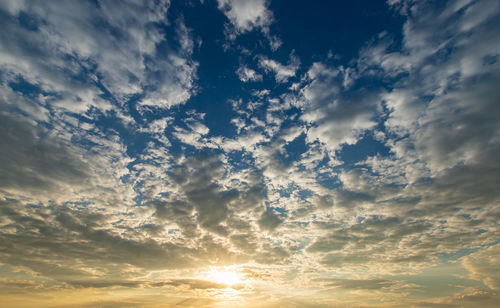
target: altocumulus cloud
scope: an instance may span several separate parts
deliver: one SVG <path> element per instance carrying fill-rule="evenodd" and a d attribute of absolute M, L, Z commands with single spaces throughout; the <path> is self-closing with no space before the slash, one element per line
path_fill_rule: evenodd
<path fill-rule="evenodd" d="M 1 300 L 8 307 L 66 305 L 123 307 L 217 306 L 223 298 L 238 306 L 339 307 L 343 306 L 494 307 L 499 300 L 499 243 L 500 123 L 499 118 L 500 46 L 498 42 L 500 6 L 496 0 L 365 2 L 365 9 L 333 3 L 303 3 L 257 0 L 181 1 L 25 1 L 3 1 L 0 5 L 0 271 Z M 232 287 L 212 276 L 216 273 L 238 278 Z"/>

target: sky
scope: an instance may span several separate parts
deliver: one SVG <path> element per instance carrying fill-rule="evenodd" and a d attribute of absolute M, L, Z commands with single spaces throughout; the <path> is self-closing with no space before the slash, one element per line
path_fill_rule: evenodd
<path fill-rule="evenodd" d="M 370 0 L 302 1 L 280 0 L 0 0 L 0 273 L 0 300 L 2 307 L 418 307 L 495 307 L 500 301 L 500 1 L 494 0 Z"/>

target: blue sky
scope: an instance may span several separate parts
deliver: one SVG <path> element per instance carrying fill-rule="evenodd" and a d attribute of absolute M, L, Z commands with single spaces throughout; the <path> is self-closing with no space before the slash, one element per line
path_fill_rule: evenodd
<path fill-rule="evenodd" d="M 53 1 L 5 0 L 0 2 L 0 277 L 2 301 L 9 307 L 178 307 L 493 307 L 500 299 L 499 219 L 500 147 L 499 94 L 500 68 L 500 2 L 492 0 L 423 1 L 292 1 L 244 0 Z"/>

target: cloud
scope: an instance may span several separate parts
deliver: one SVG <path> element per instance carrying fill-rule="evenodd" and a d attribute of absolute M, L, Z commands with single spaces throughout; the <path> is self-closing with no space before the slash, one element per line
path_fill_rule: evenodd
<path fill-rule="evenodd" d="M 333 67 L 328 67 L 321 63 L 314 63 L 310 68 L 307 74 L 309 81 L 300 91 L 302 96 L 304 113 L 300 116 L 302 120 L 310 124 L 307 134 L 308 142 L 313 143 L 316 139 L 325 144 L 326 148 L 333 153 L 345 144 L 351 145 L 357 142 L 364 132 L 375 127 L 378 122 L 375 121 L 381 107 L 383 89 L 370 89 L 362 87 L 354 91 L 343 91 L 343 72 Z"/>
<path fill-rule="evenodd" d="M 110 216 L 96 213 L 89 209 L 72 209 L 61 207 L 27 207 L 17 202 L 2 201 L 1 211 L 3 216 L 7 218 L 7 223 L 3 225 L 0 235 L 4 244 L 11 247 L 0 255 L 1 262 L 17 267 L 26 268 L 45 277 L 65 282 L 70 282 L 77 279 L 100 277 L 127 277 L 126 273 L 120 273 L 120 268 L 127 266 L 149 269 L 177 268 L 190 265 L 190 258 L 185 255 L 190 250 L 170 243 L 162 244 L 150 239 L 146 239 L 139 241 L 125 238 L 113 231 Z M 24 230 L 24 232 L 16 234 L 16 230 Z M 78 261 L 85 257 L 85 262 Z"/>
<path fill-rule="evenodd" d="M 2 171 L 0 178 L 0 188 L 7 190 L 21 191 L 28 190 L 33 191 L 63 189 L 63 187 L 84 185 L 89 180 L 90 176 L 87 163 L 75 151 L 74 147 L 51 137 L 47 135 L 47 131 L 38 130 L 30 123 L 24 120 L 18 119 L 0 114 L 0 145 L 3 149 L 0 154 L 0 167 Z"/>
<path fill-rule="evenodd" d="M 417 305 L 415 306 L 420 307 L 437 307 L 435 308 L 444 307 L 459 307 L 458 304 L 446 303 L 441 303 L 423 302 L 419 302 L 415 304 Z"/>
<path fill-rule="evenodd" d="M 145 288 L 143 287 L 152 288 L 179 287 L 187 287 L 192 290 L 207 289 L 222 289 L 226 288 L 226 285 L 210 281 L 199 279 L 192 279 L 186 278 L 184 279 L 171 279 L 163 281 L 130 280 L 117 281 L 109 280 L 111 281 L 99 280 L 80 280 L 67 281 L 66 284 L 72 287 L 79 288 L 104 288 L 108 289 L 113 288 Z M 28 286 L 33 286 L 30 284 L 20 282 L 18 285 L 23 286 L 26 284 Z"/>
<path fill-rule="evenodd" d="M 500 274 L 499 270 L 500 260 L 499 254 L 500 250 L 500 245 L 495 245 L 488 248 L 469 255 L 463 258 L 462 261 L 463 266 L 470 272 L 470 277 L 476 280 L 480 280 L 490 289 L 496 291 L 500 290 Z"/>
<path fill-rule="evenodd" d="M 305 306 L 341 304 L 345 294 L 370 294 L 371 303 L 398 301 L 404 292 L 406 306 L 488 304 L 498 298 L 498 227 L 500 127 L 497 120 L 500 75 L 499 46 L 492 38 L 498 31 L 499 6 L 493 1 L 463 1 L 438 5 L 392 0 L 391 5 L 403 23 L 401 38 L 385 32 L 368 41 L 353 59 L 319 55 L 302 71 L 298 52 L 291 51 L 288 63 L 260 50 L 253 60 L 262 73 L 233 58 L 240 66 L 230 77 L 245 82 L 242 92 L 220 92 L 224 111 L 214 116 L 211 103 L 190 99 L 201 88 L 196 86 L 197 50 L 194 41 L 199 32 L 166 1 L 125 1 L 118 7 L 112 1 L 47 3 L 14 1 L 1 3 L 0 70 L 0 259 L 4 285 L 17 292 L 63 289 L 67 292 L 109 292 L 125 289 L 152 294 L 160 287 L 171 304 L 198 305 L 224 286 L 202 279 L 202 271 L 211 266 L 236 266 L 253 285 L 240 294 L 243 299 L 274 300 L 270 294 L 294 290 L 299 294 L 288 303 Z M 215 4 L 228 18 L 227 31 L 239 45 L 250 31 L 259 30 L 268 38 L 273 17 L 266 1 L 220 1 Z M 439 285 L 453 285 L 434 298 L 418 301 L 411 298 L 418 292 L 400 279 L 416 281 L 432 266 L 463 266 L 470 275 L 439 277 Z M 325 286 L 338 302 L 323 300 Z M 185 297 L 183 291 L 200 297 L 200 303 Z M 277 81 L 268 87 L 264 73 Z M 311 293 L 322 298 L 308 302 Z M 356 272 L 366 273 L 366 278 L 352 275 Z"/>
<path fill-rule="evenodd" d="M 245 66 L 240 66 L 236 72 L 239 78 L 242 82 L 257 81 L 261 81 L 262 79 L 262 75 L 258 74 L 256 71 Z"/>
<path fill-rule="evenodd" d="M 275 74 L 275 78 L 277 82 L 282 83 L 287 82 L 290 77 L 295 77 L 296 73 L 300 66 L 300 60 L 293 52 L 290 56 L 290 60 L 288 64 L 284 65 L 274 60 L 268 58 L 264 56 L 259 56 L 259 66 L 266 70 L 268 72 L 272 72 Z"/>
<path fill-rule="evenodd" d="M 169 49 L 167 53 L 159 47 L 165 40 L 158 25 L 166 23 L 166 13 L 170 3 L 164 1 L 139 3 L 127 1 L 118 7 L 111 1 L 95 3 L 84 1 L 42 5 L 35 1 L 26 3 L 2 20 L 2 27 L 6 29 L 0 37 L 3 47 L 0 56 L 0 65 L 3 69 L 22 76 L 26 80 L 52 95 L 52 104 L 77 113 L 85 111 L 91 106 L 104 109 L 110 109 L 109 103 L 102 99 L 103 87 L 117 100 L 122 102 L 133 95 L 139 94 L 143 96 L 141 104 L 165 108 L 184 103 L 191 95 L 197 64 L 190 59 L 192 48 L 188 30 L 180 24 L 177 34 L 181 44 L 177 50 L 164 44 L 161 45 Z M 20 14 L 31 23 L 31 28 L 21 22 Z"/>
<path fill-rule="evenodd" d="M 259 225 L 262 229 L 271 231 L 278 227 L 282 222 L 280 218 L 270 210 L 265 210 L 262 214 L 258 222 Z"/>
<path fill-rule="evenodd" d="M 429 221 L 423 221 L 415 222 L 410 219 L 404 220 L 398 217 L 386 217 L 382 218 L 375 217 L 368 218 L 359 223 L 354 223 L 348 227 L 335 227 L 329 230 L 328 234 L 322 237 L 317 237 L 315 241 L 305 249 L 310 253 L 318 253 L 323 255 L 322 262 L 326 265 L 334 267 L 340 267 L 344 264 L 365 264 L 374 261 L 378 263 L 385 262 L 392 264 L 394 271 L 398 263 L 403 262 L 407 264 L 413 262 L 417 263 L 427 261 L 425 260 L 433 254 L 427 251 L 420 252 L 413 241 L 414 238 L 421 238 L 424 242 L 428 240 L 434 243 L 434 239 L 430 238 L 426 239 L 421 236 L 422 232 L 433 230 L 433 224 Z"/>
<path fill-rule="evenodd" d="M 192 289 L 223 289 L 227 286 L 223 284 L 210 281 L 203 280 L 197 279 L 174 279 L 162 284 L 166 285 L 175 286 L 187 286 Z"/>
<path fill-rule="evenodd" d="M 236 214 L 235 210 L 248 211 L 260 205 L 264 197 L 264 193 L 258 178 L 254 179 L 251 177 L 245 180 L 245 185 L 241 187 L 227 187 L 221 183 L 222 179 L 227 173 L 220 157 L 213 153 L 207 151 L 201 153 L 194 157 L 188 159 L 173 172 L 172 177 L 172 182 L 178 184 L 181 195 L 179 195 L 180 200 L 173 201 L 168 207 L 157 207 L 161 216 L 168 217 L 161 212 L 172 213 L 172 217 L 181 216 L 173 221 L 180 222 L 185 220 L 189 221 L 188 217 L 192 217 L 192 211 L 195 210 L 196 214 L 196 221 L 204 229 L 223 235 L 228 235 L 232 228 L 228 221 L 236 221 Z M 171 206 L 175 206 L 175 208 L 167 209 Z M 181 229 L 185 229 L 181 223 Z M 188 222 L 187 226 L 192 225 Z M 185 219 L 180 220 L 182 216 Z M 185 198 L 185 201 L 180 201 Z"/>
<path fill-rule="evenodd" d="M 377 290 L 389 288 L 393 286 L 398 283 L 393 281 L 382 279 L 328 279 L 326 286 L 329 287 L 336 287 L 345 289 L 358 290 Z"/>
<path fill-rule="evenodd" d="M 413 6 L 414 13 L 404 26 L 404 51 L 400 53 L 378 52 L 384 40 L 366 52 L 374 57 L 372 65 L 381 66 L 387 76 L 398 76 L 396 86 L 388 93 L 382 94 L 383 103 L 388 110 L 384 124 L 387 129 L 385 144 L 390 148 L 393 155 L 369 164 L 380 180 L 397 181 L 402 184 L 409 184 L 403 192 L 411 199 L 420 200 L 414 207 L 414 213 L 420 212 L 424 217 L 437 217 L 459 211 L 477 217 L 496 215 L 494 205 L 499 196 L 490 184 L 498 181 L 499 174 L 493 153 L 498 152 L 497 123 L 490 115 L 498 108 L 492 103 L 496 95 L 499 70 L 498 62 L 484 64 L 488 55 L 500 53 L 497 46 L 488 41 L 485 36 L 498 26 L 489 13 L 472 23 L 468 12 L 477 12 L 487 1 L 447 7 L 443 12 L 419 6 Z M 452 240 L 446 249 L 450 249 L 456 243 L 456 250 L 462 245 Z M 459 221 L 447 219 L 450 227 Z M 483 222 L 483 227 L 489 230 L 489 223 Z M 481 204 L 481 210 L 472 210 Z M 465 231 L 456 230 L 457 234 Z M 451 240 L 456 235 L 449 235 Z"/>
<path fill-rule="evenodd" d="M 126 167 L 129 161 L 123 146 L 113 133 L 106 135 L 99 134 L 94 125 L 84 122 L 80 122 L 80 118 L 50 110 L 50 107 L 41 105 L 27 97 L 19 101 L 9 100 L 16 97 L 9 95 L 0 98 L 1 105 L 2 133 L 2 145 L 5 149 L 0 155 L 2 159 L 0 166 L 3 171 L 0 177 L 0 188 L 5 196 L 15 199 L 29 199 L 35 203 L 48 201 L 55 202 L 72 202 L 78 200 L 85 200 L 113 207 L 129 203 L 133 197 L 133 188 L 120 184 L 120 177 L 129 171 Z M 27 114 L 19 113 L 15 106 L 17 102 L 28 110 Z M 31 116 L 32 112 L 37 112 L 38 108 L 44 112 L 41 117 L 33 119 Z M 84 148 L 82 144 L 92 145 Z"/>
<path fill-rule="evenodd" d="M 227 17 L 229 19 L 235 30 L 236 34 L 244 33 L 257 28 L 264 32 L 269 32 L 269 26 L 273 20 L 273 13 L 267 9 L 267 0 L 218 0 L 218 7 Z"/>

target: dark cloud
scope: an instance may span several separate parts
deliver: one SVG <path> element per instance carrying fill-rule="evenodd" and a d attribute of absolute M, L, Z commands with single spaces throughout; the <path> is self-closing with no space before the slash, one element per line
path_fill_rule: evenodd
<path fill-rule="evenodd" d="M 65 281 L 71 281 L 76 277 L 93 277 L 84 268 L 90 267 L 110 275 L 124 276 L 120 271 L 121 266 L 130 265 L 145 269 L 181 268 L 194 265 L 191 257 L 193 250 L 170 243 L 162 244 L 150 239 L 137 241 L 125 238 L 108 229 L 102 227 L 107 219 L 101 216 L 99 220 L 93 215 L 86 215 L 61 207 L 31 208 L 12 202 L 2 202 L 1 212 L 4 217 L 8 217 L 10 223 L 3 227 L 3 231 L 0 235 L 4 247 L 9 248 L 1 252 L 0 258 L 3 263 L 26 268 L 50 278 Z M 10 233 L 9 230 L 18 230 Z"/>
<path fill-rule="evenodd" d="M 432 223 L 423 221 L 405 221 L 397 217 L 386 217 L 384 218 L 368 218 L 357 224 L 355 224 L 348 228 L 330 230 L 328 235 L 323 237 L 318 237 L 306 250 L 311 253 L 325 253 L 332 252 L 323 257 L 322 262 L 326 265 L 336 267 L 345 264 L 358 264 L 371 261 L 394 263 L 400 263 L 423 262 L 434 253 L 424 249 L 421 254 L 408 256 L 404 250 L 418 252 L 418 241 L 412 242 L 411 239 L 432 228 Z M 390 252 L 396 256 L 401 254 L 401 257 L 389 258 L 384 257 Z M 433 242 L 433 238 L 428 240 Z"/>
<path fill-rule="evenodd" d="M 257 240 L 253 235 L 247 234 L 235 234 L 230 237 L 231 241 L 235 247 L 247 253 L 252 253 L 256 251 L 259 245 L 258 241 Z"/>
<path fill-rule="evenodd" d="M 282 220 L 275 214 L 274 214 L 272 210 L 268 209 L 268 210 L 264 211 L 258 221 L 259 226 L 264 230 L 268 230 L 271 231 L 277 228 L 282 222 Z"/>
<path fill-rule="evenodd" d="M 186 287 L 193 290 L 200 289 L 222 289 L 226 287 L 226 285 L 210 281 L 198 279 L 173 279 L 165 281 L 157 281 L 159 282 L 141 280 L 137 281 L 130 280 L 116 281 L 108 281 L 100 279 L 101 280 L 84 280 L 80 281 L 74 280 L 65 282 L 66 285 L 76 288 L 107 288 L 105 289 L 114 288 L 153 288 L 176 287 Z"/>
<path fill-rule="evenodd" d="M 191 289 L 222 289 L 227 288 L 225 284 L 218 283 L 210 281 L 197 279 L 174 279 L 176 280 L 171 280 L 167 282 L 159 283 L 153 283 L 152 286 L 158 286 L 162 285 L 167 286 L 175 286 L 173 287 L 185 286 Z"/>
<path fill-rule="evenodd" d="M 345 289 L 360 290 L 378 290 L 382 289 L 389 288 L 397 284 L 398 282 L 388 280 L 380 279 L 330 279 L 325 281 L 327 287 L 336 287 Z"/>
<path fill-rule="evenodd" d="M 458 304 L 440 303 L 422 302 L 420 302 L 415 305 L 418 307 L 437 307 L 435 308 L 442 307 L 459 307 L 459 305 Z"/>
<path fill-rule="evenodd" d="M 291 255 L 291 252 L 287 249 L 282 247 L 270 245 L 271 244 L 264 243 L 261 248 L 254 256 L 254 260 L 259 263 L 264 264 L 284 264 L 288 259 Z"/>
<path fill-rule="evenodd" d="M 167 211 L 172 218 L 181 217 L 182 220 L 176 220 L 177 223 L 186 220 L 186 215 L 191 215 L 192 210 L 195 210 L 197 215 L 197 221 L 201 227 L 216 233 L 223 235 L 228 235 L 231 230 L 223 224 L 229 221 L 237 223 L 231 226 L 238 228 L 248 228 L 248 226 L 241 225 L 235 215 L 237 211 L 247 211 L 259 205 L 264 198 L 264 189 L 259 179 L 253 179 L 241 189 L 229 188 L 224 187 L 219 183 L 228 175 L 222 163 L 221 158 L 214 153 L 208 152 L 203 152 L 195 156 L 187 159 L 184 163 L 174 170 L 171 177 L 173 181 L 179 185 L 187 201 L 176 201 L 169 203 L 156 206 L 159 217 L 166 217 Z M 180 228 L 184 228 L 182 223 Z"/>
<path fill-rule="evenodd" d="M 317 252 L 326 252 L 340 250 L 348 244 L 351 238 L 347 236 L 342 236 L 342 232 L 338 234 L 333 234 L 328 237 L 318 239 L 312 244 L 307 248 L 307 251 L 312 253 Z"/>
<path fill-rule="evenodd" d="M 79 155 L 75 154 L 73 149 L 66 143 L 51 137 L 46 130 L 38 129 L 28 122 L 5 114 L 0 114 L 0 146 L 2 150 L 0 154 L 0 167 L 2 171 L 0 175 L 0 189 L 33 190 L 38 191 L 51 189 L 68 184 L 74 186 L 82 185 L 90 178 L 89 168 Z"/>

